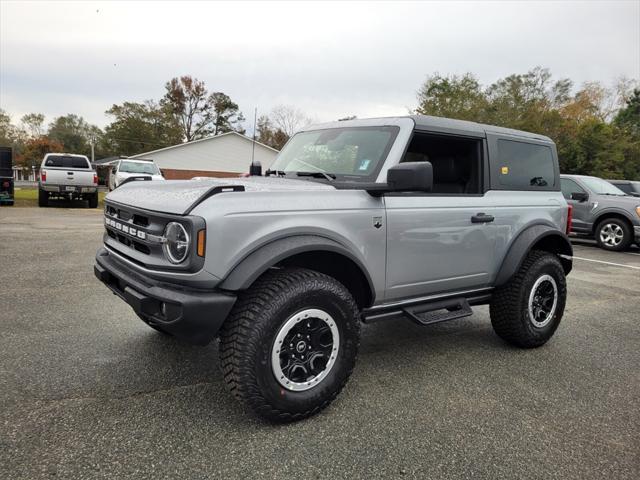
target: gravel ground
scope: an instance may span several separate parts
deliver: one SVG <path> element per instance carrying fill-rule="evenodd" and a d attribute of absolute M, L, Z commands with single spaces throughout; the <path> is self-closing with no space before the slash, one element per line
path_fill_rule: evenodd
<path fill-rule="evenodd" d="M 640 471 L 640 251 L 609 253 L 596 249 L 591 242 L 577 242 L 565 317 L 554 338 L 541 349 L 525 351 L 508 347 L 492 333 L 487 307 L 478 308 L 472 317 L 429 327 L 418 327 L 404 320 L 364 326 L 361 352 L 352 379 L 334 405 L 310 420 L 285 426 L 268 425 L 255 417 L 224 390 L 215 345 L 195 347 L 176 342 L 146 327 L 125 304 L 110 293 L 92 274 L 93 256 L 101 241 L 102 212 L 90 209 L 1 208 L 0 213 L 0 314 L 3 330 L 0 339 L 0 479 L 71 478 L 186 478 L 407 478 L 638 479 Z"/>

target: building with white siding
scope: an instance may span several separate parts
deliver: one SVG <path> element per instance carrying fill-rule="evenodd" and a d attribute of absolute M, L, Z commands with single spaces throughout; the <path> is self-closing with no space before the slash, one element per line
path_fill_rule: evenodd
<path fill-rule="evenodd" d="M 255 141 L 255 148 L 252 139 L 236 132 L 227 133 L 135 155 L 129 158 L 141 158 L 153 160 L 162 171 L 166 179 L 189 179 L 196 176 L 224 177 L 235 176 L 248 172 L 253 152 L 254 158 L 262 164 L 263 171 L 270 167 L 279 151 Z"/>

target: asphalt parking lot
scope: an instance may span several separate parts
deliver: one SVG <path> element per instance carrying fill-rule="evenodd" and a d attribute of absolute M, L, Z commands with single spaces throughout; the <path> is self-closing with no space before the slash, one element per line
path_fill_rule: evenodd
<path fill-rule="evenodd" d="M 603 252 L 585 240 L 576 243 L 574 269 L 569 278 L 569 297 L 564 319 L 553 339 L 541 349 L 525 351 L 509 347 L 493 334 L 486 306 L 470 318 L 422 328 L 401 321 L 364 326 L 359 362 L 348 386 L 333 405 L 316 417 L 296 424 L 275 427 L 256 418 L 225 391 L 218 362 L 217 345 L 195 347 L 178 343 L 151 330 L 92 276 L 93 256 L 101 242 L 102 210 L 84 209 L 1 208 L 0 219 L 0 479 L 69 478 L 188 478 L 455 478 L 636 479 L 640 477 L 640 249 L 624 253 Z"/>

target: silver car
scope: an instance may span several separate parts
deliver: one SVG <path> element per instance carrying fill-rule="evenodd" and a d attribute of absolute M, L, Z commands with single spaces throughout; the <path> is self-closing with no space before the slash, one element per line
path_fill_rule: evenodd
<path fill-rule="evenodd" d="M 568 238 L 569 208 L 562 194 L 555 144 L 548 137 L 481 124 L 424 116 L 410 116 L 336 122 L 309 127 L 293 136 L 264 176 L 165 182 L 127 182 L 106 198 L 104 246 L 96 254 L 95 275 L 131 307 L 144 322 L 158 331 L 202 345 L 219 336 L 221 365 L 230 392 L 272 421 L 293 421 L 313 415 L 328 405 L 344 387 L 354 367 L 359 346 L 361 322 L 385 321 L 401 317 L 423 326 L 471 315 L 473 305 L 489 304 L 494 331 L 507 342 L 523 348 L 540 347 L 552 337 L 562 317 L 566 299 L 566 276 L 572 268 L 572 248 Z"/>
<path fill-rule="evenodd" d="M 627 249 L 633 242 L 640 243 L 640 198 L 629 195 L 607 181 L 597 177 L 576 175 L 561 175 L 562 192 L 565 198 L 573 208 L 572 231 L 577 234 L 595 238 L 600 247 L 607 250 L 619 251 Z"/>

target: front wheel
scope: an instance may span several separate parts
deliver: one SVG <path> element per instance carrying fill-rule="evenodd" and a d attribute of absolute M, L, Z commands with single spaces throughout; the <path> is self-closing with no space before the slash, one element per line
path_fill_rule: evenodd
<path fill-rule="evenodd" d="M 604 220 L 597 225 L 595 235 L 598 245 L 605 250 L 618 251 L 626 250 L 630 245 L 632 241 L 632 230 L 626 222 L 617 218 L 612 218 Z"/>
<path fill-rule="evenodd" d="M 519 270 L 508 283 L 495 290 L 490 305 L 490 314 L 492 325 L 496 334 L 506 341 L 521 348 L 534 348 L 543 345 L 552 337 L 560 323 L 564 311 L 567 290 L 564 270 L 557 255 L 544 251 L 534 250 L 527 256 Z"/>
<path fill-rule="evenodd" d="M 272 421 L 283 422 L 298 420 L 311 416 L 329 405 L 345 385 L 354 367 L 359 344 L 360 332 L 359 310 L 348 290 L 332 277 L 310 270 L 295 268 L 268 272 L 240 297 L 221 331 L 220 346 L 220 357 L 226 384 L 235 397 L 245 402 L 260 415 Z"/>

